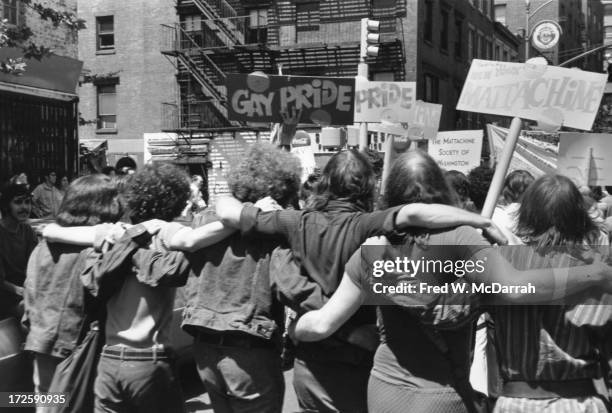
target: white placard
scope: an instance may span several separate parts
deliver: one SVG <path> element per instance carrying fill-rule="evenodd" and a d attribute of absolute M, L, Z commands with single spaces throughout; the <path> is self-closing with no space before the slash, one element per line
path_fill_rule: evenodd
<path fill-rule="evenodd" d="M 483 130 L 463 130 L 455 131 L 439 132 L 435 138 L 429 141 L 428 150 L 429 155 L 434 158 L 440 167 L 446 170 L 456 170 L 467 174 L 472 169 L 480 165 L 480 161 L 483 138 Z"/>
<path fill-rule="evenodd" d="M 458 110 L 518 117 L 557 125 L 561 124 L 565 126 L 587 130 L 591 129 L 595 117 L 603 94 L 607 79 L 606 74 L 543 65 L 489 61 L 474 59 L 457 105 Z"/>

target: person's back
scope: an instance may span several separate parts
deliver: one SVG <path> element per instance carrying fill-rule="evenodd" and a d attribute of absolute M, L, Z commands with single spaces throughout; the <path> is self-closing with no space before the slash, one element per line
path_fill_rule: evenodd
<path fill-rule="evenodd" d="M 581 304 L 578 296 L 573 305 L 519 306 L 491 306 L 491 314 L 495 322 L 495 332 L 502 378 L 505 384 L 496 406 L 496 412 L 514 411 L 517 407 L 539 409 L 545 408 L 568 410 L 589 409 L 594 412 L 606 412 L 603 402 L 596 395 L 593 380 L 601 377 L 601 362 L 598 349 L 611 315 L 608 306 Z M 516 269 L 528 269 L 554 267 L 567 267 L 583 265 L 589 249 L 595 247 L 599 236 L 598 228 L 589 218 L 587 205 L 576 187 L 568 178 L 557 174 L 537 179 L 525 193 L 518 213 L 517 232 L 529 247 L 506 248 L 503 253 Z"/>
<path fill-rule="evenodd" d="M 174 357 L 172 352 L 171 323 L 176 286 L 185 285 L 190 268 L 182 252 L 168 252 L 167 246 L 173 236 L 184 227 L 177 223 L 163 223 L 158 233 L 150 237 L 145 227 L 139 223 L 152 219 L 170 221 L 180 215 L 189 196 L 189 183 L 187 175 L 173 165 L 163 164 L 144 167 L 127 181 L 125 195 L 131 219 L 136 225 L 128 229 L 122 239 L 81 276 L 87 286 L 103 298 L 107 298 L 107 317 L 105 327 L 106 343 L 102 351 L 94 388 L 96 412 L 120 411 L 179 412 L 184 410 L 182 393 L 173 370 Z"/>

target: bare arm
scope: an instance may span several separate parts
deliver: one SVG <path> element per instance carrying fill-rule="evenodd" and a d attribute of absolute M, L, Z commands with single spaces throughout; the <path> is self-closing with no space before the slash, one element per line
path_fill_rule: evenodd
<path fill-rule="evenodd" d="M 101 240 L 107 237 L 111 237 L 118 239 L 122 235 L 123 229 L 123 225 L 111 224 L 101 224 L 93 226 L 65 227 L 53 223 L 46 226 L 43 231 L 43 237 L 50 242 L 56 242 L 74 245 L 87 246 L 93 246 Z"/>
<path fill-rule="evenodd" d="M 397 228 L 402 229 L 409 227 L 438 228 L 443 228 L 466 225 L 482 229 L 487 237 L 493 241 L 500 244 L 507 244 L 506 238 L 490 219 L 468 211 L 452 206 L 440 204 L 431 204 L 415 203 L 403 206 L 397 214 L 395 220 L 395 224 Z"/>
<path fill-rule="evenodd" d="M 219 218 L 223 223 L 225 225 L 235 228 L 239 228 L 240 222 L 240 218 L 243 207 L 243 203 L 232 197 L 222 197 L 217 200 L 216 205 L 216 213 Z"/>
<path fill-rule="evenodd" d="M 297 340 L 302 341 L 320 341 L 330 336 L 344 324 L 358 309 L 365 298 L 365 292 L 345 273 L 339 286 L 330 299 L 321 309 L 308 312 L 298 319 L 294 327 L 294 335 Z"/>
<path fill-rule="evenodd" d="M 237 229 L 230 227 L 226 227 L 222 222 L 216 221 L 194 229 L 186 227 L 174 234 L 169 244 L 169 249 L 192 252 L 216 243 L 226 238 L 235 232 Z"/>
<path fill-rule="evenodd" d="M 596 287 L 609 291 L 612 287 L 612 268 L 600 261 L 587 265 L 564 268 L 549 268 L 526 270 L 522 271 L 515 269 L 509 261 L 493 248 L 486 248 L 476 253 L 473 258 L 476 260 L 480 259 L 486 262 L 484 274 L 475 276 L 470 281 L 478 283 L 483 282 L 488 285 L 499 283 L 506 286 L 513 286 L 522 287 L 531 284 L 535 288 L 535 293 L 524 294 L 519 292 L 513 292 L 500 294 L 501 299 L 510 303 L 532 304 L 539 303 L 545 303 Z"/>

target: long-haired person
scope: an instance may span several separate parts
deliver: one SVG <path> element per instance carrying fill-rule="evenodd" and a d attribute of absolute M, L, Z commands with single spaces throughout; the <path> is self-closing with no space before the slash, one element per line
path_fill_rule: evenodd
<path fill-rule="evenodd" d="M 468 379 L 472 333 L 470 319 L 474 315 L 473 306 L 477 297 L 459 294 L 459 307 L 436 307 L 434 312 L 426 307 L 432 303 L 445 303 L 445 295 L 417 294 L 399 295 L 382 291 L 377 297 L 388 305 L 379 306 L 378 312 L 381 341 L 376 353 L 367 392 L 369 412 L 472 412 L 476 410 Z M 466 272 L 462 280 L 472 283 L 498 283 L 517 286 L 526 285 L 528 280 L 534 283 L 539 299 L 548 300 L 555 292 L 556 278 L 553 270 L 517 271 L 473 228 L 464 225 L 450 228 L 435 230 L 413 227 L 391 238 L 398 247 L 389 246 L 373 249 L 363 247 L 353 255 L 346 265 L 346 272 L 339 286 L 327 304 L 320 309 L 306 313 L 296 322 L 295 335 L 299 341 L 317 341 L 328 337 L 357 312 L 377 281 L 371 270 L 375 262 L 383 258 L 407 257 L 411 260 L 440 260 L 486 262 L 482 273 Z M 407 203 L 453 203 L 453 197 L 440 169 L 432 158 L 422 152 L 410 152 L 399 157 L 392 167 L 385 195 L 386 204 L 390 207 Z M 610 290 L 612 281 L 605 279 L 612 268 L 598 264 L 574 269 L 566 287 L 569 293 L 598 284 Z M 455 271 L 434 268 L 429 275 L 430 280 L 448 281 L 455 279 Z M 505 297 L 509 300 L 525 299 L 511 294 Z M 411 282 L 409 278 L 400 275 L 400 282 Z M 443 244 L 444 249 L 430 247 Z M 382 239 L 378 243 L 386 244 L 388 240 Z M 393 277 L 391 285 L 398 281 Z"/>
<path fill-rule="evenodd" d="M 605 412 L 606 408 L 593 387 L 593 380 L 601 377 L 599 354 L 600 338 L 610 333 L 610 305 L 580 305 L 568 306 L 548 305 L 544 306 L 493 306 L 491 312 L 496 324 L 496 339 L 501 370 L 504 386 L 495 408 L 497 413 L 528 412 Z M 598 245 L 601 239 L 599 229 L 589 215 L 588 207 L 582 195 L 569 178 L 559 175 L 550 175 L 539 178 L 525 192 L 518 211 L 516 231 L 519 237 L 533 249 L 511 249 L 508 258 L 518 268 L 537 268 L 546 266 L 551 261 L 564 266 L 582 264 L 586 245 Z"/>
<path fill-rule="evenodd" d="M 87 313 L 96 311 L 93 300 L 85 292 L 80 280 L 80 271 L 84 265 L 81 253 L 86 247 L 61 243 L 43 241 L 34 250 L 29 261 L 25 286 L 25 322 L 30 328 L 25 348 L 34 353 L 34 381 L 37 392 L 47 392 L 56 367 L 65 358 L 73 351 L 82 333 L 88 331 L 83 326 Z M 75 180 L 69 187 L 58 213 L 57 222 L 62 227 L 87 226 L 117 222 L 123 214 L 123 208 L 115 182 L 103 175 L 89 175 Z M 110 226 L 101 226 L 97 236 L 100 244 Z"/>
<path fill-rule="evenodd" d="M 344 265 L 361 243 L 371 236 L 393 232 L 396 228 L 411 225 L 436 226 L 440 227 L 464 224 L 488 227 L 492 224 L 489 219 L 446 205 L 410 205 L 372 213 L 376 183 L 375 173 L 366 157 L 358 151 L 344 151 L 334 155 L 327 164 L 303 211 L 282 211 L 262 212 L 257 208 L 246 206 L 235 200 L 227 199 L 218 201 L 217 214 L 229 224 L 239 226 L 246 233 L 252 232 L 281 235 L 288 241 L 303 276 L 319 284 L 325 296 L 330 297 L 338 286 L 344 271 Z M 367 412 L 366 394 L 367 382 L 373 359 L 372 351 L 378 340 L 375 334 L 365 334 L 375 323 L 374 308 L 364 308 L 344 320 L 342 330 L 333 337 L 319 343 L 298 343 L 294 368 L 294 384 L 300 405 L 305 411 L 328 412 Z M 298 313 L 321 307 L 324 301 L 315 299 L 294 277 L 285 277 L 283 291 L 288 304 Z M 357 337 L 353 332 L 363 331 L 358 342 L 351 342 L 350 337 Z"/>
<path fill-rule="evenodd" d="M 528 171 L 522 170 L 515 170 L 508 174 L 505 179 L 500 202 L 496 207 L 493 213 L 492 219 L 508 239 L 511 245 L 521 243 L 516 237 L 516 229 L 517 213 L 524 193 L 530 185 L 534 182 L 534 178 Z"/>

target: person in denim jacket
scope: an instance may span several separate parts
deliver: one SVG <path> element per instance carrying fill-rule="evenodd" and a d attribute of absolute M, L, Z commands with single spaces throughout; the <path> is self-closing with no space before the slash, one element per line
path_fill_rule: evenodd
<path fill-rule="evenodd" d="M 24 288 L 25 311 L 24 324 L 30 329 L 26 342 L 25 349 L 34 352 L 34 381 L 37 392 L 47 392 L 56 366 L 74 351 L 82 333 L 86 332 L 88 328 L 83 328 L 88 313 L 96 312 L 95 303 L 92 297 L 85 292 L 79 280 L 79 276 L 86 263 L 81 253 L 86 247 L 43 240 L 34 250 L 30 258 Z M 78 179 L 72 183 L 68 190 L 57 219 L 59 225 L 68 227 L 73 226 L 94 225 L 102 223 L 115 223 L 123 214 L 123 209 L 115 182 L 103 175 L 90 175 Z M 98 231 L 88 230 L 96 235 L 96 245 L 100 245 L 112 224 L 98 226 Z"/>
<path fill-rule="evenodd" d="M 270 285 L 270 256 L 281 243 L 274 236 L 266 239 L 241 236 L 237 233 L 222 241 L 189 256 L 196 277 L 188 279 L 186 303 L 182 328 L 193 336 L 198 372 L 209 394 L 214 411 L 218 413 L 245 412 L 278 413 L 282 411 L 284 384 L 280 360 L 280 340 L 283 328 L 283 306 L 274 298 Z M 297 197 L 301 167 L 297 158 L 269 144 L 255 144 L 249 150 L 241 163 L 232 169 L 228 181 L 232 194 L 242 201 L 253 202 L 270 195 L 283 207 L 290 205 Z M 203 222 L 217 221 L 216 216 L 210 212 L 203 215 Z"/>

